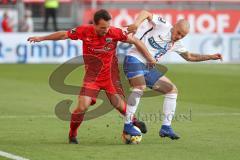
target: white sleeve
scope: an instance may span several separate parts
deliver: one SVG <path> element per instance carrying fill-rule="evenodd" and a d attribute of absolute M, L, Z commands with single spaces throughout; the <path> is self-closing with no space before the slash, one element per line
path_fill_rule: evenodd
<path fill-rule="evenodd" d="M 171 47 L 171 51 L 176 52 L 179 54 L 186 52 L 187 52 L 187 50 L 182 44 L 180 40 L 176 42 L 175 42 L 172 48 Z"/>

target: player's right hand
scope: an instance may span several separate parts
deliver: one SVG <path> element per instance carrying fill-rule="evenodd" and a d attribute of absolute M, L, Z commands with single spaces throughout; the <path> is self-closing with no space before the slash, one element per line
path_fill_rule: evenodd
<path fill-rule="evenodd" d="M 156 60 L 152 60 L 147 62 L 147 67 L 150 68 L 154 68 L 155 67 L 157 63 Z"/>
<path fill-rule="evenodd" d="M 41 42 L 42 41 L 41 37 L 30 37 L 26 40 L 29 41 L 30 43 Z"/>
<path fill-rule="evenodd" d="M 211 55 L 211 59 L 214 60 L 218 60 L 219 58 L 222 62 L 223 61 L 223 57 L 222 54 L 218 53 Z"/>

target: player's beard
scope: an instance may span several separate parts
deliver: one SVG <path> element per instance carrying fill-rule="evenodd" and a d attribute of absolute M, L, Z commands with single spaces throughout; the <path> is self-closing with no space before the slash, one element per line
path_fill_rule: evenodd
<path fill-rule="evenodd" d="M 107 32 L 100 32 L 100 36 L 102 36 L 106 35 Z"/>

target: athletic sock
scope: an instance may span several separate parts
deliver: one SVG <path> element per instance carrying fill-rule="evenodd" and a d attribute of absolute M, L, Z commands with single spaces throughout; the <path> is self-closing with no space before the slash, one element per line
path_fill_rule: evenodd
<path fill-rule="evenodd" d="M 69 137 L 76 137 L 77 135 L 77 133 L 78 129 L 82 122 L 84 118 L 84 113 L 80 113 L 79 111 L 76 111 L 72 113 L 71 117 L 70 128 Z"/>
<path fill-rule="evenodd" d="M 164 99 L 163 106 L 163 110 L 164 118 L 162 124 L 163 125 L 165 125 L 170 126 L 171 124 L 172 119 L 173 119 L 176 107 L 177 94 L 176 93 L 172 93 L 170 94 L 166 94 Z"/>
<path fill-rule="evenodd" d="M 143 95 L 143 91 L 139 89 L 135 88 L 134 88 L 132 92 L 129 96 L 128 98 L 126 112 L 125 119 L 125 123 L 131 123 L 135 113 L 137 109 L 138 105 L 140 101 L 141 96 Z"/>

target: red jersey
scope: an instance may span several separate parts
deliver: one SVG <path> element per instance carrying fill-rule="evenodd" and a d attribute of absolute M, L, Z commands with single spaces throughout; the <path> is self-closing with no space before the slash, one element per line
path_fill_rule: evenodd
<path fill-rule="evenodd" d="M 83 57 L 86 71 L 84 79 L 84 83 L 93 83 L 99 87 L 93 87 L 96 89 L 101 89 L 108 90 L 109 86 L 116 86 L 116 83 L 120 83 L 119 73 L 118 66 L 118 61 L 116 53 L 117 43 L 119 41 L 123 41 L 123 42 L 127 40 L 127 34 L 122 31 L 120 28 L 110 27 L 107 34 L 103 36 L 99 36 L 96 32 L 93 25 L 86 26 L 80 26 L 69 31 L 68 32 L 68 37 L 73 40 L 82 40 L 83 44 Z"/>

